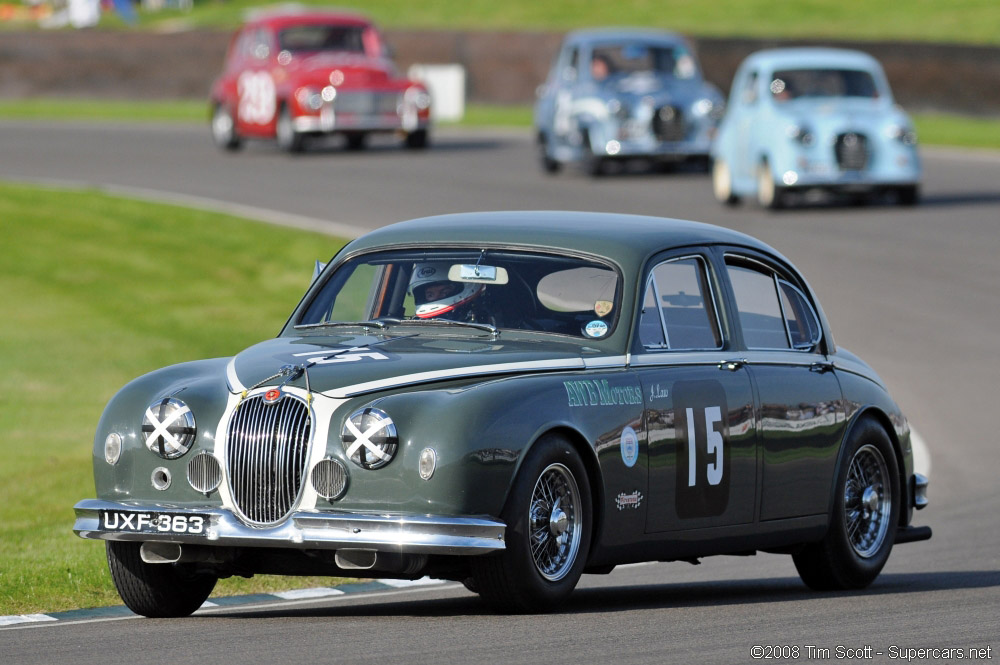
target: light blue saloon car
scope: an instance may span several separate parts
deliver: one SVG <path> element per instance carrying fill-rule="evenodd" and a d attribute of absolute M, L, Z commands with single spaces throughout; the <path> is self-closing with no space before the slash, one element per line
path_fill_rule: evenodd
<path fill-rule="evenodd" d="M 543 170 L 554 174 L 563 164 L 576 163 L 592 175 L 599 175 L 610 161 L 637 158 L 671 161 L 694 160 L 706 164 L 712 140 L 724 108 L 724 98 L 716 88 L 703 80 L 699 65 L 688 43 L 681 36 L 659 31 L 632 29 L 602 29 L 572 32 L 566 37 L 546 81 L 539 89 L 534 114 L 534 122 Z"/>
<path fill-rule="evenodd" d="M 778 208 L 800 198 L 832 191 L 858 197 L 885 195 L 899 204 L 912 205 L 918 201 L 921 168 L 912 121 L 895 102 L 883 70 L 874 58 L 859 51 L 824 48 L 790 48 L 759 51 L 749 56 L 736 71 L 726 112 L 712 150 L 714 195 L 722 203 L 734 205 L 743 197 L 755 197 L 764 208 Z"/>

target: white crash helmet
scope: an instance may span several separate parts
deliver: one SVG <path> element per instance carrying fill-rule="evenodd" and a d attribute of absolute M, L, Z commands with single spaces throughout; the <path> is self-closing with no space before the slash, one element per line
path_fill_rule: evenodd
<path fill-rule="evenodd" d="M 417 263 L 414 267 L 408 289 L 414 299 L 416 307 L 415 316 L 421 319 L 433 318 L 452 311 L 468 303 L 481 294 L 485 288 L 484 284 L 455 282 L 448 279 L 449 263 Z M 431 300 L 425 296 L 428 286 L 449 286 L 454 288 L 443 289 L 444 294 L 438 294 Z"/>

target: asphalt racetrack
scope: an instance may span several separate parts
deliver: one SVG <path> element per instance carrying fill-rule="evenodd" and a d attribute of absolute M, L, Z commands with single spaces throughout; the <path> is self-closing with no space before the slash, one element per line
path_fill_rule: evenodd
<path fill-rule="evenodd" d="M 918 207 L 822 205 L 768 214 L 749 205 L 726 210 L 712 199 L 709 176 L 691 171 L 619 173 L 595 180 L 573 173 L 542 175 L 527 131 L 440 130 L 428 152 L 406 152 L 380 142 L 358 154 L 330 147 L 293 158 L 266 144 L 252 144 L 238 154 L 224 154 L 213 148 L 207 127 L 126 126 L 0 122 L 0 180 L 83 184 L 259 214 L 281 222 L 361 231 L 408 218 L 448 212 L 501 209 L 572 209 L 661 215 L 715 223 L 753 234 L 778 248 L 805 273 L 821 300 L 838 342 L 875 366 L 931 451 L 930 507 L 916 515 L 915 523 L 933 526 L 933 540 L 898 546 L 874 586 L 860 593 L 814 593 L 800 583 L 789 556 L 712 557 L 696 567 L 683 562 L 627 566 L 607 576 L 586 576 L 563 610 L 553 614 L 509 617 L 492 614 L 461 586 L 453 584 L 241 608 L 214 608 L 184 620 L 123 619 L 24 625 L 0 631 L 0 659 L 5 663 L 203 663 L 207 662 L 500 663 L 744 663 L 764 654 L 799 661 L 835 658 L 884 662 L 913 659 L 920 648 L 954 649 L 1000 659 L 1000 444 L 997 433 L 1000 320 L 1000 154 L 925 150 L 924 202 Z M 329 259 L 333 246 L 302 257 L 304 276 L 315 258 Z M 936 651 L 925 654 L 959 660 L 955 652 Z"/>

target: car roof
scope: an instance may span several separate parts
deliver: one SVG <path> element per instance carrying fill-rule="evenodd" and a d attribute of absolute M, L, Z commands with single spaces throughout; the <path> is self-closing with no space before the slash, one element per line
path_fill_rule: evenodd
<path fill-rule="evenodd" d="M 882 69 L 877 60 L 868 54 L 861 51 L 837 48 L 815 47 L 788 48 L 768 49 L 756 52 L 747 57 L 745 64 L 775 69 L 780 68 L 794 68 L 827 67 L 831 66 L 864 69 Z"/>
<path fill-rule="evenodd" d="M 247 25 L 265 25 L 272 28 L 279 29 L 284 26 L 314 23 L 330 23 L 348 26 L 358 26 L 365 27 L 371 25 L 371 21 L 363 15 L 347 11 L 335 10 L 327 10 L 307 8 L 298 9 L 285 7 L 266 8 L 248 13 Z"/>
<path fill-rule="evenodd" d="M 594 28 L 570 32 L 565 38 L 564 43 L 569 44 L 582 44 L 615 41 L 638 41 L 660 43 L 671 45 L 687 43 L 684 37 L 678 34 L 659 30 L 643 28 Z"/>
<path fill-rule="evenodd" d="M 747 247 L 768 253 L 788 263 L 780 254 L 763 242 L 742 233 L 709 224 L 668 218 L 622 214 L 567 211 L 508 211 L 504 212 L 472 212 L 420 218 L 383 227 L 354 240 L 343 249 L 341 256 L 375 248 L 387 249 L 397 245 L 416 246 L 505 246 L 574 252 L 604 257 L 618 264 L 628 274 L 638 271 L 649 256 L 667 249 L 698 245 L 725 244 Z"/>

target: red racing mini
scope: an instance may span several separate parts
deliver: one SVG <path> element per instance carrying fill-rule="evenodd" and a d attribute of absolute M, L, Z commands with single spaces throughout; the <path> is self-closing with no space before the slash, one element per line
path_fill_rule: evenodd
<path fill-rule="evenodd" d="M 425 148 L 429 142 L 430 95 L 423 85 L 398 75 L 379 30 L 366 18 L 345 12 L 280 10 L 255 15 L 232 37 L 223 71 L 211 89 L 211 126 L 214 142 L 223 149 L 236 150 L 249 138 L 276 139 L 280 148 L 292 152 L 301 151 L 310 136 L 341 134 L 349 149 L 362 149 L 372 132 L 391 132 L 401 134 L 408 148 Z"/>

